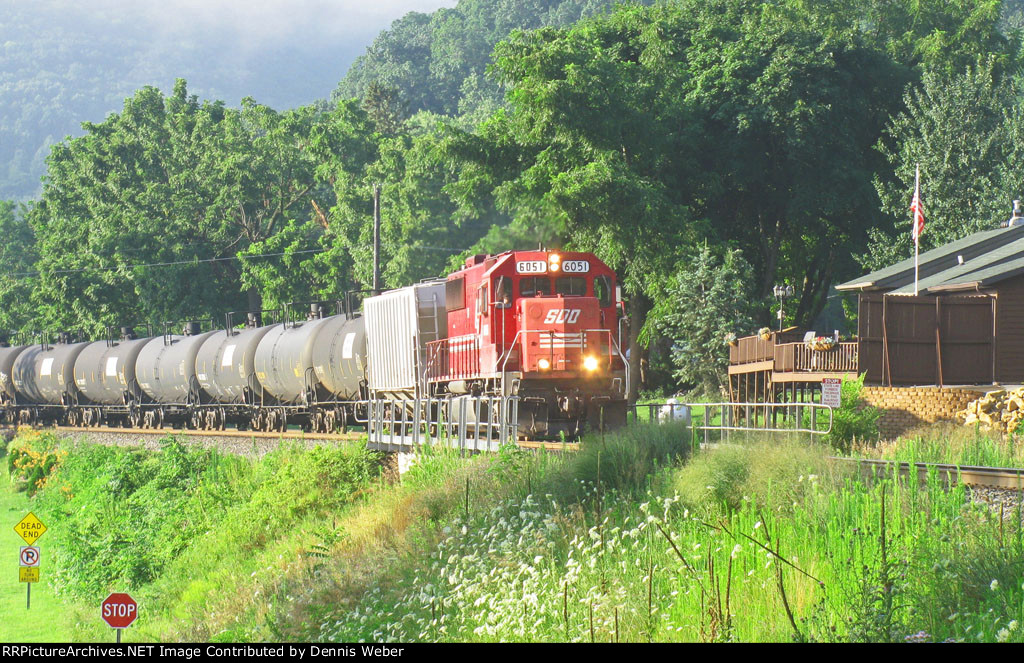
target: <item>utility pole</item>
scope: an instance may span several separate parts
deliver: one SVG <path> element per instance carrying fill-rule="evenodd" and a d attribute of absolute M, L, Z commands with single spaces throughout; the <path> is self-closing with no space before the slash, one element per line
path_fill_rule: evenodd
<path fill-rule="evenodd" d="M 375 184 L 373 189 L 374 211 L 373 253 L 373 288 L 374 294 L 380 294 L 381 290 L 380 277 L 380 230 L 381 226 L 380 205 L 380 194 L 381 188 L 379 184 Z"/>

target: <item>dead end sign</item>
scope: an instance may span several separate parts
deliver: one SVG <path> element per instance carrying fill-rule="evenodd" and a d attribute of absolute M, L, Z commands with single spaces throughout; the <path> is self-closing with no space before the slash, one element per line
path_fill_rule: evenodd
<path fill-rule="evenodd" d="M 839 378 L 822 378 L 822 404 L 826 405 L 834 409 L 840 407 L 841 403 L 841 386 L 842 380 Z"/>
<path fill-rule="evenodd" d="M 31 512 L 16 524 L 15 530 L 29 546 L 33 546 L 47 529 L 43 523 Z"/>
<path fill-rule="evenodd" d="M 101 616 L 106 623 L 113 628 L 118 629 L 126 628 L 134 622 L 138 615 L 137 603 L 131 596 L 125 593 L 111 593 L 103 602 L 101 608 Z"/>

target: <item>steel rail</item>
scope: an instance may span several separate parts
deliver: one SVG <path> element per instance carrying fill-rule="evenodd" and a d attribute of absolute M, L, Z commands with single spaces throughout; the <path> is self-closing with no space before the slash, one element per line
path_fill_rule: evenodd
<path fill-rule="evenodd" d="M 169 428 L 155 429 L 129 428 L 53 426 L 52 430 L 73 433 L 94 433 L 118 435 L 179 435 L 203 437 L 224 437 L 270 439 L 338 440 L 353 440 L 358 439 L 366 433 L 315 433 L 298 431 L 280 432 L 225 430 L 180 429 Z"/>
<path fill-rule="evenodd" d="M 55 426 L 47 429 L 65 433 L 86 433 L 116 435 L 142 435 L 155 436 L 178 435 L 215 438 L 276 439 L 341 441 L 354 441 L 366 436 L 366 432 L 335 433 L 331 434 L 319 433 L 309 433 L 300 431 L 278 432 L 222 430 L 178 429 L 171 428 L 157 429 Z M 579 449 L 580 443 L 538 440 L 519 440 L 516 445 L 526 449 L 546 449 L 552 451 L 574 451 Z"/>
<path fill-rule="evenodd" d="M 909 476 L 915 469 L 919 480 L 924 480 L 933 472 L 949 484 L 961 483 L 965 485 L 1024 491 L 1024 468 L 1007 468 L 930 463 L 914 463 L 888 460 L 832 457 L 833 459 L 857 463 L 860 470 L 865 473 L 870 473 L 874 476 L 890 474 L 897 469 L 901 476 Z"/>

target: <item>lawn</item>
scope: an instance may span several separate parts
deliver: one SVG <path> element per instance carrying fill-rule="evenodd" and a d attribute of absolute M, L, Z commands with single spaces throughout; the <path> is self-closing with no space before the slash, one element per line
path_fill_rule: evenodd
<path fill-rule="evenodd" d="M 25 543 L 15 531 L 14 526 L 33 509 L 27 494 L 15 492 L 4 465 L 0 471 L 0 539 L 7 561 L 0 576 L 0 613 L 4 617 L 0 622 L 0 641 L 8 643 L 58 642 L 71 640 L 74 624 L 77 620 L 73 610 L 67 608 L 55 597 L 49 581 L 47 551 L 47 534 L 43 535 L 39 541 L 42 558 L 40 568 L 40 582 L 32 585 L 30 610 L 26 608 L 26 585 L 18 580 L 18 551 Z M 99 622 L 99 607 L 95 617 Z"/>

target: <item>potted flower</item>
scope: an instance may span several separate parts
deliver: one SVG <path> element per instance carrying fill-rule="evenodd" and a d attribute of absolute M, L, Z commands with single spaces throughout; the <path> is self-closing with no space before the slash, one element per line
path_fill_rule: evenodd
<path fill-rule="evenodd" d="M 764 340 L 770 340 L 771 336 L 771 329 L 767 327 L 763 327 L 758 330 L 758 335 Z"/>
<path fill-rule="evenodd" d="M 736 334 L 732 332 L 728 332 L 724 337 L 725 341 L 729 346 L 736 347 L 738 344 L 738 340 Z"/>
<path fill-rule="evenodd" d="M 807 341 L 806 346 L 809 350 L 821 352 L 832 350 L 836 347 L 836 340 L 832 337 L 819 336 Z"/>

